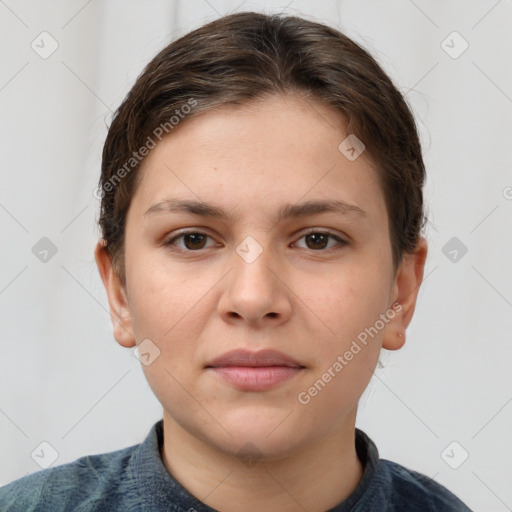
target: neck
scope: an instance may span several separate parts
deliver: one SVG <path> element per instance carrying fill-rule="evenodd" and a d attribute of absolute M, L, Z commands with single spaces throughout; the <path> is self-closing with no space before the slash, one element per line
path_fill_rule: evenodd
<path fill-rule="evenodd" d="M 222 451 L 204 440 L 193 436 L 179 425 L 164 410 L 164 440 L 161 456 L 165 467 L 179 483 L 198 499 L 213 508 L 225 512 L 239 512 L 242 504 L 244 511 L 279 510 L 283 512 L 306 510 L 313 512 L 322 512 L 334 507 L 343 501 L 354 491 L 362 477 L 363 470 L 355 449 L 355 412 L 345 424 L 339 426 L 327 436 L 278 460 L 269 460 L 262 455 L 240 458 Z"/>

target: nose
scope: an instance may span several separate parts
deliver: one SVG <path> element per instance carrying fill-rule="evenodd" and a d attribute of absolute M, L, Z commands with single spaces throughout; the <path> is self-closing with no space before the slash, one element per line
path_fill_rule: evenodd
<path fill-rule="evenodd" d="M 283 265 L 268 247 L 253 261 L 245 259 L 235 251 L 232 260 L 233 267 L 226 277 L 225 288 L 219 301 L 218 307 L 219 313 L 225 322 L 233 324 L 246 324 L 252 327 L 260 328 L 269 325 L 276 326 L 286 322 L 290 318 L 292 311 L 292 298 L 293 294 L 287 283 Z"/>

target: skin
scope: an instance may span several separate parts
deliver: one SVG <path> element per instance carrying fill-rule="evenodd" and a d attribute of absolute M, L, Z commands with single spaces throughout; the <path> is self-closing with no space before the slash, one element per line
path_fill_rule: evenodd
<path fill-rule="evenodd" d="M 347 135 L 342 116 L 330 107 L 295 96 L 276 96 L 240 107 L 226 107 L 185 120 L 147 156 L 141 169 L 142 179 L 128 210 L 125 241 L 126 287 L 114 271 L 102 239 L 98 243 L 94 254 L 109 300 L 115 338 L 123 347 L 133 347 L 148 338 L 160 349 L 160 356 L 142 370 L 163 408 L 164 443 L 161 455 L 165 467 L 189 492 L 212 507 L 227 512 L 244 510 L 325 511 L 347 498 L 358 485 L 363 471 L 354 447 L 357 404 L 372 375 L 381 349 L 400 349 L 414 311 L 427 253 L 427 242 L 421 237 L 415 253 L 405 256 L 396 273 L 393 268 L 387 211 L 376 171 L 364 154 L 350 162 L 337 148 Z M 203 367 L 215 357 L 235 348 L 259 349 L 272 348 L 288 354 L 305 366 L 296 376 L 267 391 L 239 391 Z M 300 392 L 307 391 L 350 346 L 352 341 L 398 301 L 402 308 L 306 406 L 297 401 Z M 366 215 L 327 212 L 275 222 L 276 211 L 285 203 L 295 204 L 310 200 L 341 199 L 362 209 Z M 150 207 L 169 196 L 217 204 L 233 216 L 223 221 L 187 213 L 144 214 Z M 248 235 L 254 238 L 264 251 L 249 264 L 235 250 Z M 349 242 L 344 245 L 329 237 L 323 244 L 306 236 L 308 227 L 320 233 L 327 230 Z M 184 228 L 191 228 L 209 237 L 176 239 L 173 245 L 164 245 Z M 248 463 L 247 452 L 258 454 Z"/>

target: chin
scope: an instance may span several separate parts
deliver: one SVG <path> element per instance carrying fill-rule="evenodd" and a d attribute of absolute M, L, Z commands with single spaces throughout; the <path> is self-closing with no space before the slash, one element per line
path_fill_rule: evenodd
<path fill-rule="evenodd" d="M 304 442 L 307 435 L 301 429 L 299 425 L 287 418 L 288 411 L 284 408 L 277 411 L 274 409 L 266 411 L 256 408 L 247 408 L 243 410 L 231 411 L 219 420 L 231 436 L 225 435 L 219 440 L 214 441 L 222 451 L 238 457 L 258 458 L 262 460 L 278 460 L 286 456 Z"/>
<path fill-rule="evenodd" d="M 256 462 L 268 462 L 281 460 L 292 454 L 299 448 L 295 443 L 288 435 L 267 437 L 254 432 L 248 432 L 233 436 L 229 441 L 225 440 L 216 446 L 218 449 L 231 456 L 236 457 L 249 466 Z"/>

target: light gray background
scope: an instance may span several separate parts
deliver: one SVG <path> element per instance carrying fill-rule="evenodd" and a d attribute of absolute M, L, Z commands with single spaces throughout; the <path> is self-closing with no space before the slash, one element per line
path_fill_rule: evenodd
<path fill-rule="evenodd" d="M 0 485 L 40 469 L 30 454 L 45 440 L 59 453 L 54 466 L 88 454 L 106 452 L 141 442 L 162 411 L 131 351 L 120 347 L 112 336 L 107 299 L 93 259 L 99 201 L 92 195 L 99 176 L 101 151 L 108 122 L 144 65 L 170 40 L 222 14 L 239 10 L 282 10 L 287 2 L 193 0 L 185 2 L 116 0 L 68 1 L 0 0 L 0 154 L 1 162 L 0 219 L 2 236 L 0 273 L 1 341 L 0 376 Z M 361 401 L 358 423 L 376 442 L 382 456 L 424 473 L 450 488 L 475 511 L 512 511 L 512 387 L 511 383 L 512 277 L 512 158 L 510 150 L 512 137 L 512 4 L 511 0 L 435 1 L 406 0 L 294 1 L 284 10 L 334 25 L 368 47 L 406 95 L 418 118 L 428 172 L 426 196 L 430 220 L 426 235 L 431 248 L 416 313 L 402 350 L 387 354 Z M 47 237 L 57 246 L 58 252 L 44 264 L 31 251 L 42 237 Z M 43 30 L 58 42 L 58 49 L 45 60 L 30 47 L 33 40 L 40 46 Z M 455 236 L 469 251 L 453 263 L 442 249 Z M 451 32 L 457 31 L 470 47 L 455 59 L 464 41 Z M 461 461 L 466 450 L 470 457 L 457 469 L 450 468 Z M 444 450 L 455 440 L 455 449 Z"/>

